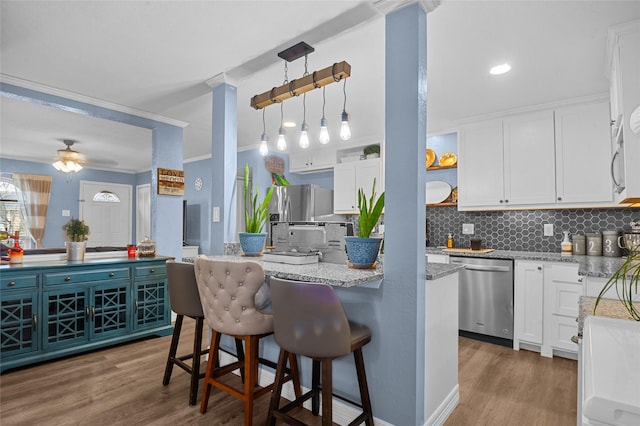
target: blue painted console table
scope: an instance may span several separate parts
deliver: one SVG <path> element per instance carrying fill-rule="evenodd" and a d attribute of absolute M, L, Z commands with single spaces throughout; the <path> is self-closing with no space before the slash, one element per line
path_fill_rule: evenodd
<path fill-rule="evenodd" d="M 93 259 L 82 262 L 53 261 L 31 262 L 18 265 L 1 265 L 0 271 L 0 371 L 120 343 L 152 335 L 168 335 L 172 333 L 169 296 L 167 286 L 166 263 L 167 257 L 155 257 L 131 259 L 117 258 Z"/>

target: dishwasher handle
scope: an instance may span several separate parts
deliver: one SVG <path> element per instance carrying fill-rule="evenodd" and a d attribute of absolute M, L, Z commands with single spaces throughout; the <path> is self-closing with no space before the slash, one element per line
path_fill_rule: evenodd
<path fill-rule="evenodd" d="M 510 272 L 511 268 L 507 266 L 492 266 L 476 265 L 472 265 L 466 264 L 464 266 L 466 270 L 484 271 L 493 272 Z"/>

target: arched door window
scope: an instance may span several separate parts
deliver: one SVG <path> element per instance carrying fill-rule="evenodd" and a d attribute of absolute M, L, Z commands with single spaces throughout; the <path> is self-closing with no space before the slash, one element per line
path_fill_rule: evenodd
<path fill-rule="evenodd" d="M 120 198 L 114 193 L 110 191 L 106 190 L 102 190 L 102 191 L 96 193 L 93 197 L 93 201 L 100 202 L 116 203 L 120 203 Z"/>

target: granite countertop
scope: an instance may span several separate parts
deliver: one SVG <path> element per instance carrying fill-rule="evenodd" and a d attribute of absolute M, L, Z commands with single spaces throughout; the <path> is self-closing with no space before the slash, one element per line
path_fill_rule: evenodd
<path fill-rule="evenodd" d="M 340 287 L 367 286 L 375 287 L 379 286 L 384 276 L 381 262 L 377 265 L 376 269 L 369 270 L 349 268 L 345 265 L 325 262 L 303 265 L 291 265 L 264 261 L 259 257 L 246 257 L 234 255 L 226 255 L 224 256 L 207 256 L 210 258 L 235 262 L 240 262 L 249 260 L 255 261 L 261 265 L 267 275 L 275 276 L 279 278 L 310 282 L 318 282 Z M 426 263 L 426 280 L 435 280 L 454 273 L 463 268 L 463 266 L 457 265 Z"/>
<path fill-rule="evenodd" d="M 575 255 L 567 255 L 559 253 L 551 253 L 501 250 L 495 250 L 489 253 L 449 252 L 443 251 L 443 247 L 427 247 L 426 254 L 437 254 L 455 256 L 472 257 L 495 258 L 518 260 L 525 260 L 555 262 L 578 263 L 578 274 L 582 276 L 588 276 L 606 278 L 610 278 L 612 275 L 624 261 L 624 258 L 614 257 Z"/>
<path fill-rule="evenodd" d="M 633 320 L 626 308 L 618 299 L 601 299 L 598 305 L 595 315 L 619 319 Z M 579 300 L 578 334 L 578 336 L 582 336 L 584 322 L 587 316 L 594 315 L 593 309 L 594 309 L 596 298 L 592 297 L 582 296 Z M 640 309 L 640 302 L 633 303 L 639 311 Z"/>

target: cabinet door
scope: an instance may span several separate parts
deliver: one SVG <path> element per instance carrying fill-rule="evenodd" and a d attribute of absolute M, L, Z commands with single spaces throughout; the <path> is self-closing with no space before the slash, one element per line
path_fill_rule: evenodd
<path fill-rule="evenodd" d="M 460 130 L 458 173 L 459 195 L 459 207 L 492 206 L 498 206 L 504 202 L 503 189 L 503 136 L 501 119 L 486 122 L 470 124 Z"/>
<path fill-rule="evenodd" d="M 313 151 L 309 152 L 309 167 L 314 170 L 327 169 L 332 168 L 335 163 L 335 151 L 331 149 L 320 149 L 322 150 Z"/>
<path fill-rule="evenodd" d="M 307 170 L 309 163 L 309 156 L 308 152 L 299 152 L 297 153 L 291 153 L 289 156 L 289 171 L 294 172 Z"/>
<path fill-rule="evenodd" d="M 128 281 L 117 283 L 104 283 L 93 287 L 92 304 L 90 308 L 91 314 L 92 327 L 91 339 L 101 339 L 126 334 L 129 330 L 129 323 L 128 319 L 129 313 L 128 306 L 128 302 L 130 298 L 130 286 Z"/>
<path fill-rule="evenodd" d="M 375 191 L 378 197 L 384 190 L 381 175 L 381 163 L 380 159 L 372 159 L 370 160 L 364 160 L 356 163 L 355 174 L 355 190 L 356 194 L 355 205 L 357 209 L 357 193 L 360 188 L 362 188 L 367 199 L 371 198 L 374 179 L 376 183 Z"/>
<path fill-rule="evenodd" d="M 338 164 L 334 168 L 334 213 L 353 212 L 356 210 L 356 197 L 355 162 Z"/>
<path fill-rule="evenodd" d="M 515 269 L 514 312 L 514 322 L 515 340 L 524 341 L 537 344 L 542 344 L 543 326 L 543 300 L 544 278 L 544 269 L 542 263 L 531 263 L 517 262 Z"/>
<path fill-rule="evenodd" d="M 134 284 L 134 302 L 133 325 L 134 330 L 140 330 L 168 324 L 170 320 L 170 306 L 168 297 L 166 276 L 159 276 L 154 279 L 136 281 Z"/>
<path fill-rule="evenodd" d="M 610 131 L 608 116 L 608 104 L 606 100 L 587 104 L 576 105 L 555 110 L 556 162 L 556 190 L 558 203 L 574 203 L 578 202 L 611 203 L 613 199 L 613 192 L 610 171 L 611 156 Z"/>
<path fill-rule="evenodd" d="M 552 347 L 570 352 L 577 353 L 579 346 L 571 341 L 572 337 L 577 335 L 578 331 L 578 325 L 574 318 L 554 315 L 550 320 L 551 325 L 550 330 L 550 342 Z"/>
<path fill-rule="evenodd" d="M 518 115 L 506 118 L 503 123 L 504 129 L 504 172 L 505 204 L 509 206 L 513 205 L 532 204 L 538 205 L 555 203 L 555 152 L 553 110 Z"/>
<path fill-rule="evenodd" d="M 90 291 L 88 286 L 64 286 L 43 293 L 43 349 L 52 349 L 67 346 L 74 346 L 88 341 L 90 333 L 89 327 L 90 307 Z"/>
<path fill-rule="evenodd" d="M 1 358 L 6 358 L 10 356 L 33 352 L 38 350 L 38 291 L 34 288 L 33 290 L 11 291 L 3 290 L 0 294 L 0 350 Z"/>

